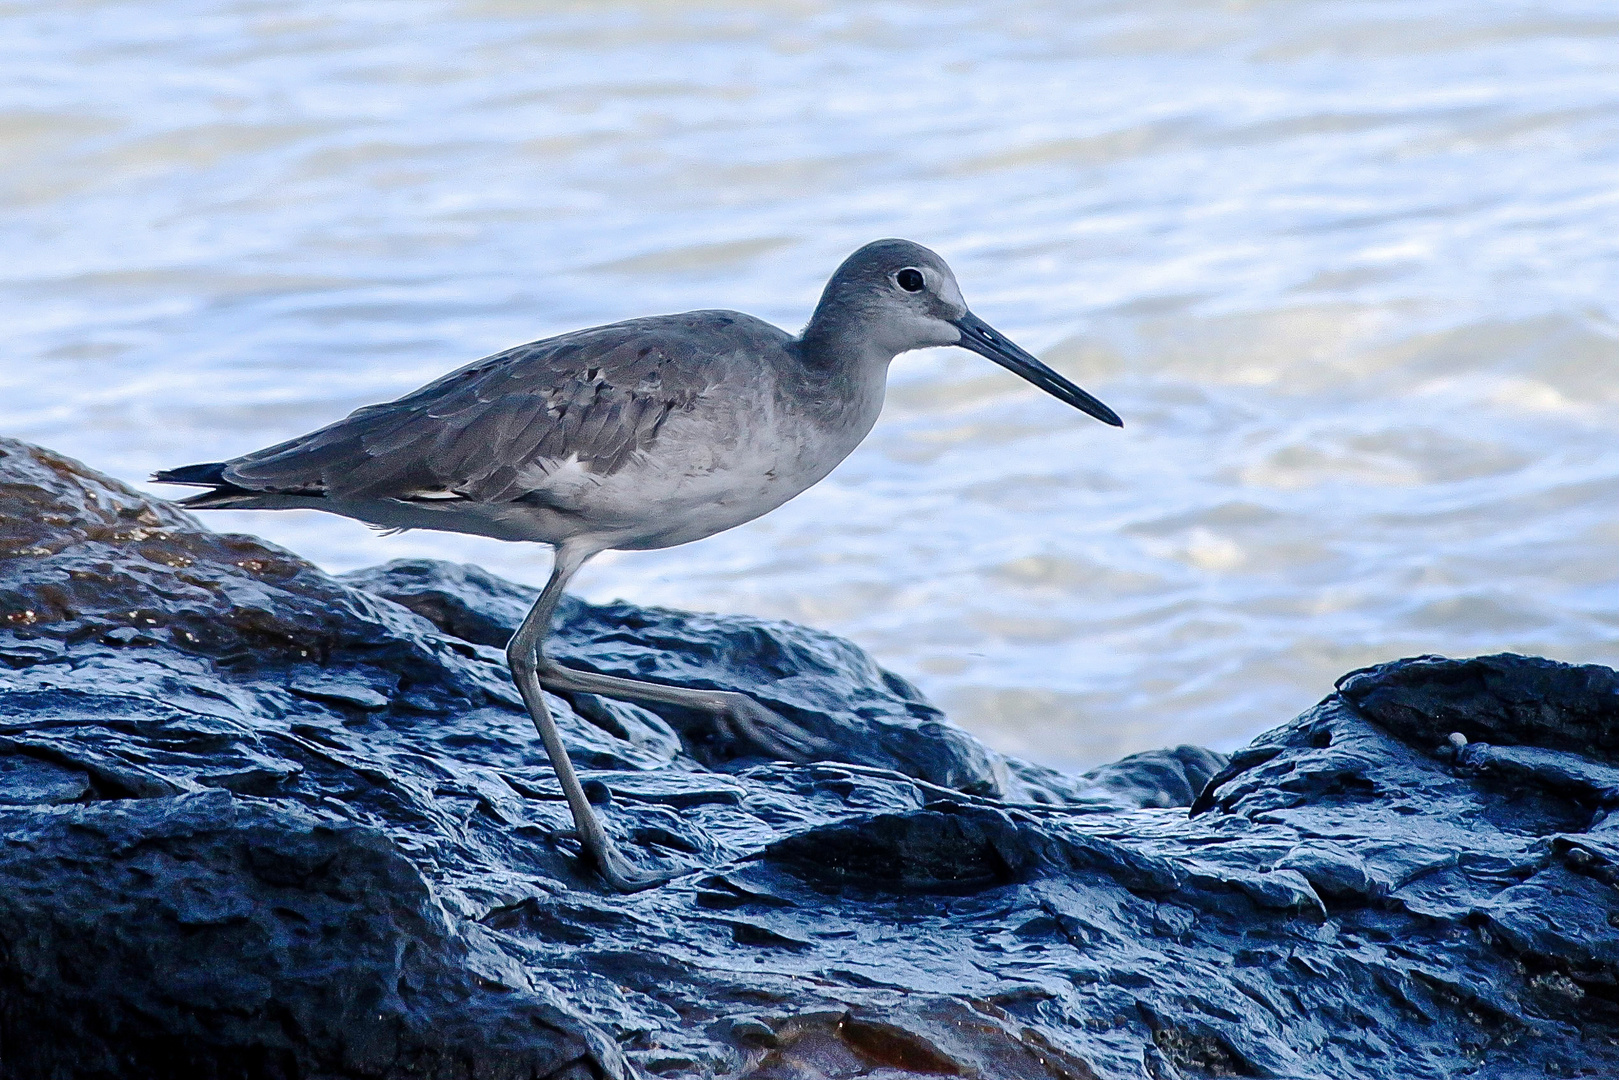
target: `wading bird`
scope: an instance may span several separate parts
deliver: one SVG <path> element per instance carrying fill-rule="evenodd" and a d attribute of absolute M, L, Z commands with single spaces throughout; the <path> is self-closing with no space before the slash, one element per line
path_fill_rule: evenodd
<path fill-rule="evenodd" d="M 610 886 L 628 892 L 666 881 L 672 875 L 636 869 L 619 853 L 584 794 L 544 699 L 542 688 L 693 708 L 732 736 L 788 761 L 813 758 L 819 742 L 742 693 L 664 685 L 574 670 L 546 657 L 544 646 L 554 610 L 568 581 L 587 560 L 603 551 L 661 549 L 704 538 L 765 514 L 821 480 L 867 436 L 880 413 L 890 361 L 918 348 L 956 345 L 977 352 L 1104 423 L 1122 425 L 1115 412 L 1002 336 L 968 310 L 953 273 L 937 254 L 912 242 L 888 238 L 857 249 L 833 274 L 805 330 L 796 337 L 750 315 L 718 309 L 633 319 L 536 341 L 476 361 L 396 400 L 366 407 L 315 432 L 231 460 L 160 471 L 153 480 L 212 488 L 182 501 L 188 509 L 317 509 L 389 529 L 434 529 L 552 545 L 556 556 L 548 584 L 505 650 L 511 671 L 567 797 L 583 848 Z"/>

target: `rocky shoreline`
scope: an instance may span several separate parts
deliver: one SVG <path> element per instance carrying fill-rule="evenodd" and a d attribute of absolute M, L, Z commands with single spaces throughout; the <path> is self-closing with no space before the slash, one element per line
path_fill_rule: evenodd
<path fill-rule="evenodd" d="M 569 601 L 559 614 L 558 657 L 601 672 L 746 691 L 837 747 L 827 761 L 799 767 L 750 758 L 748 746 L 707 742 L 684 716 L 583 695 L 552 703 L 574 758 L 626 855 L 690 871 L 663 888 L 628 897 L 606 892 L 578 862 L 565 807 L 499 653 L 533 593 L 468 566 L 413 560 L 336 578 L 260 540 L 211 533 L 188 515 L 48 451 L 0 439 L 0 1077 L 41 1077 L 834 1078 L 1619 1076 L 1619 825 L 1619 673 L 1518 656 L 1403 660 L 1346 676 L 1321 704 L 1226 759 L 1192 747 L 1141 755 L 1076 778 L 992 753 L 848 642 L 784 623 Z"/>

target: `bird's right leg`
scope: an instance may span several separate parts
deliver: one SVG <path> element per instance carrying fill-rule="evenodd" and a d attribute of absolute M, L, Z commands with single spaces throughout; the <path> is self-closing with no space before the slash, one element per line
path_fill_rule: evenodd
<path fill-rule="evenodd" d="M 606 882 L 620 892 L 634 892 L 661 884 L 676 875 L 668 872 L 648 872 L 637 869 L 626 860 L 608 836 L 584 792 L 544 698 L 538 674 L 544 641 L 557 603 L 568 579 L 594 552 L 569 551 L 565 545 L 558 548 L 551 577 L 538 600 L 508 644 L 506 654 L 512 675 L 543 743 L 571 810 L 576 830 L 586 852 Z"/>
<path fill-rule="evenodd" d="M 561 664 L 544 654 L 543 644 L 553 611 L 569 578 L 596 552 L 571 553 L 565 545 L 558 548 L 553 574 L 532 611 L 508 647 L 508 656 L 514 665 L 518 662 L 513 650 L 522 636 L 534 645 L 532 654 L 524 646 L 523 655 L 533 657 L 539 684 L 553 692 L 588 693 L 624 701 L 676 705 L 710 716 L 722 734 L 749 751 L 779 760 L 802 763 L 825 758 L 833 748 L 741 692 L 714 689 L 681 687 L 578 670 Z"/>
<path fill-rule="evenodd" d="M 542 655 L 539 659 L 541 683 L 553 691 L 590 693 L 625 701 L 674 705 L 698 711 L 712 717 L 724 734 L 751 750 L 777 760 L 804 763 L 824 758 L 831 749 L 828 744 L 793 725 L 747 695 L 731 691 L 680 687 L 576 670 Z"/>

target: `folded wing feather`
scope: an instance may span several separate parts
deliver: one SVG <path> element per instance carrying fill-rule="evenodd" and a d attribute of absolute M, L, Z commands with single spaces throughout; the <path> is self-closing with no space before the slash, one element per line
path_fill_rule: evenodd
<path fill-rule="evenodd" d="M 304 436 L 231 461 L 222 472 L 228 483 L 250 490 L 351 499 L 466 499 L 503 503 L 523 497 L 560 464 L 573 459 L 598 476 L 616 472 L 655 440 L 669 414 L 689 407 L 716 384 L 711 320 L 697 336 L 692 317 L 712 312 L 631 320 L 526 344 L 474 362 L 392 402 L 362 408 L 342 420 Z"/>

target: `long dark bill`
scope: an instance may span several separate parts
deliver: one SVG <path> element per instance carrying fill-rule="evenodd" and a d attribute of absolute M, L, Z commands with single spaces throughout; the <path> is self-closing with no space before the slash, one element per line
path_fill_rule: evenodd
<path fill-rule="evenodd" d="M 959 345 L 994 361 L 1062 401 L 1109 425 L 1123 427 L 1123 421 L 1113 410 L 1085 391 L 1072 383 L 1000 334 L 969 311 L 954 322 L 961 333 Z"/>

